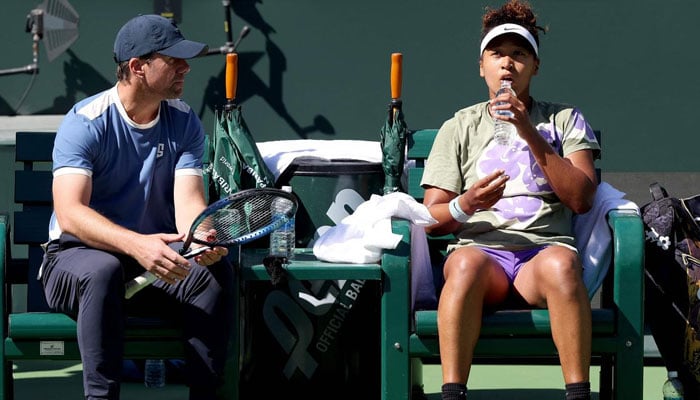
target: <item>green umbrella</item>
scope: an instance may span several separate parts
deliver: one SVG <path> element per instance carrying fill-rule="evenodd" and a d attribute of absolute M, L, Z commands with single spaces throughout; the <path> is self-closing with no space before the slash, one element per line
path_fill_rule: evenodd
<path fill-rule="evenodd" d="M 403 117 L 401 96 L 402 66 L 402 53 L 392 53 L 391 78 L 391 84 L 392 98 L 389 108 L 388 117 L 380 132 L 380 141 L 383 155 L 382 164 L 385 176 L 385 181 L 383 191 L 386 194 L 399 191 L 401 177 L 403 170 L 405 158 L 405 152 L 408 129 Z"/>
<path fill-rule="evenodd" d="M 226 74 L 226 89 L 227 103 L 222 110 L 216 110 L 216 122 L 214 132 L 209 139 L 208 153 L 209 163 L 208 169 L 209 177 L 209 201 L 211 202 L 243 189 L 268 187 L 274 185 L 274 175 L 266 165 L 248 128 L 242 116 L 241 106 L 234 104 L 237 74 L 237 53 L 228 53 L 227 57 Z"/>

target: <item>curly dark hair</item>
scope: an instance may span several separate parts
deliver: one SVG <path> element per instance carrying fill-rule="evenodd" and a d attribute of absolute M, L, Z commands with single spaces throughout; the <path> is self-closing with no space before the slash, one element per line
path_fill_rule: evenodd
<path fill-rule="evenodd" d="M 498 9 L 493 9 L 489 7 L 485 7 L 485 13 L 482 18 L 482 39 L 493 27 L 507 23 L 514 23 L 522 26 L 530 32 L 539 46 L 538 30 L 546 34 L 547 28 L 543 27 L 537 25 L 537 19 L 530 5 L 527 1 L 515 0 L 510 0 Z"/>

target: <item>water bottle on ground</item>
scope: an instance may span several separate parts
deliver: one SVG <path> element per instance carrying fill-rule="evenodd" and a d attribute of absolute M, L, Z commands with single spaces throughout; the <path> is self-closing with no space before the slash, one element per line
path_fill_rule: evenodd
<path fill-rule="evenodd" d="M 270 234 L 270 256 L 286 257 L 288 260 L 293 258 L 295 246 L 295 218 L 293 217 Z M 293 205 L 288 199 L 280 198 L 275 201 L 271 206 L 272 219 L 282 218 Z M 291 186 L 283 186 L 282 190 L 292 193 Z"/>
<path fill-rule="evenodd" d="M 165 363 L 163 359 L 148 359 L 145 361 L 144 376 L 144 383 L 146 387 L 153 388 L 161 388 L 165 386 L 165 382 L 166 368 Z"/>
<path fill-rule="evenodd" d="M 497 144 L 505 146 L 510 146 L 514 140 L 517 133 L 515 126 L 510 122 L 494 119 L 495 130 L 494 135 L 494 140 Z M 497 93 L 497 96 L 509 90 L 514 95 L 516 94 L 511 87 L 511 81 L 505 80 L 501 80 L 501 87 Z M 499 110 L 496 112 L 500 115 L 505 115 L 512 118 L 513 114 L 511 111 Z M 503 102 L 498 102 L 497 105 L 501 104 Z"/>
<path fill-rule="evenodd" d="M 662 388 L 663 396 L 663 400 L 684 400 L 684 392 L 682 384 L 678 376 L 678 371 L 668 371 L 668 379 L 664 383 Z"/>

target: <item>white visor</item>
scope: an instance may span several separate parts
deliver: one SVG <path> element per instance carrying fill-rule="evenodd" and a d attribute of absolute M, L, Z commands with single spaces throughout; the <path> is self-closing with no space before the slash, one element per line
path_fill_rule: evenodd
<path fill-rule="evenodd" d="M 527 29 L 519 25 L 510 23 L 506 23 L 495 27 L 490 30 L 483 39 L 481 43 L 479 56 L 482 55 L 487 45 L 495 38 L 501 35 L 513 33 L 521 36 L 528 41 L 534 50 L 537 57 L 538 55 L 538 47 L 534 37 Z"/>

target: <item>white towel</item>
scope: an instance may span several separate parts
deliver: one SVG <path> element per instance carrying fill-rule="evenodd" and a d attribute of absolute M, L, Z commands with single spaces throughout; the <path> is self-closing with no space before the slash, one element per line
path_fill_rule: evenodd
<path fill-rule="evenodd" d="M 639 214 L 639 208 L 634 202 L 624 199 L 625 193 L 619 191 L 606 182 L 601 182 L 597 189 L 592 209 L 584 214 L 574 216 L 574 223 L 573 227 L 575 242 L 583 263 L 583 278 L 591 299 L 601 285 L 604 278 L 608 271 L 612 257 L 612 239 L 607 220 L 608 213 L 612 210 L 630 210 Z"/>
<path fill-rule="evenodd" d="M 329 160 L 340 159 L 348 159 L 382 163 L 382 152 L 380 143 L 376 141 L 354 140 L 316 140 L 306 139 L 304 140 L 290 140 L 258 142 L 257 146 L 267 166 L 277 179 L 297 157 L 317 157 Z"/>
<path fill-rule="evenodd" d="M 357 207 L 354 213 L 344 218 L 341 223 L 330 228 L 319 237 L 314 244 L 313 251 L 316 257 L 320 260 L 331 262 L 372 263 L 379 262 L 383 249 L 395 249 L 403 237 L 391 231 L 391 216 L 409 220 L 411 224 L 411 297 L 412 307 L 417 302 L 436 302 L 431 262 L 428 250 L 427 239 L 424 227 L 437 222 L 430 214 L 427 208 L 406 193 L 395 192 L 383 196 L 375 195 Z"/>
<path fill-rule="evenodd" d="M 401 239 L 401 235 L 394 234 L 391 229 L 391 217 L 397 217 L 406 219 L 417 225 L 426 226 L 436 222 L 429 213 L 428 209 L 406 193 L 396 192 L 384 196 L 372 195 L 370 199 L 359 205 L 353 214 L 346 217 L 337 225 L 330 228 L 317 239 L 313 248 L 314 253 L 318 259 L 331 262 L 374 263 L 380 261 L 382 249 L 392 249 L 396 248 Z"/>

